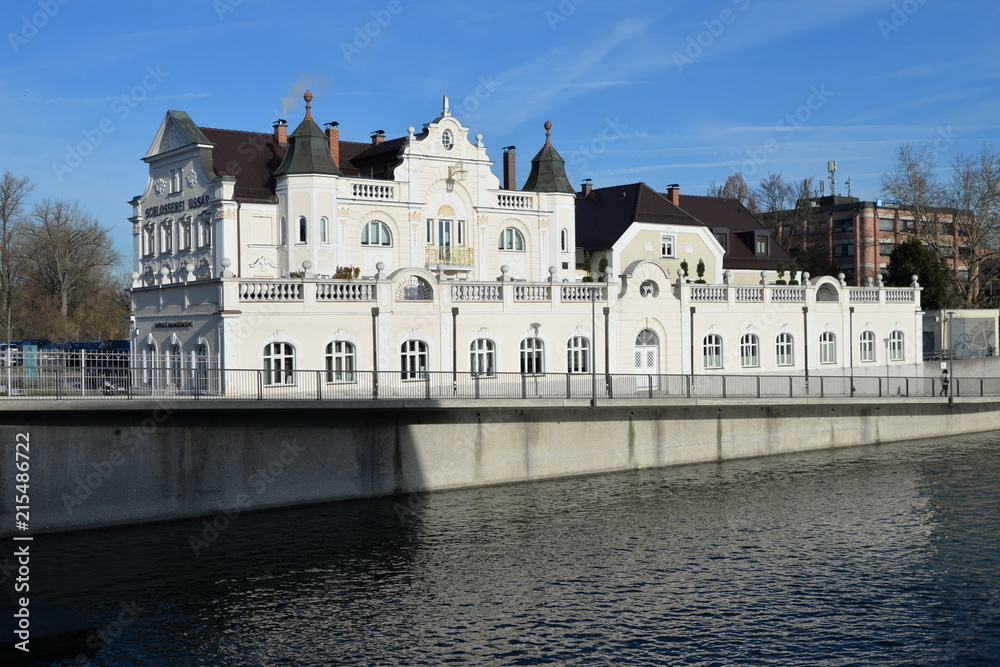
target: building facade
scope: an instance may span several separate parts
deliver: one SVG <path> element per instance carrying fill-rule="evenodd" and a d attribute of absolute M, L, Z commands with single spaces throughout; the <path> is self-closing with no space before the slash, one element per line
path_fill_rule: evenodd
<path fill-rule="evenodd" d="M 968 270 L 961 258 L 966 249 L 957 218 L 951 209 L 936 208 L 917 214 L 896 203 L 882 200 L 868 201 L 839 195 L 821 197 L 799 202 L 799 207 L 793 211 L 781 211 L 765 216 L 767 222 L 775 228 L 780 242 L 791 248 L 814 251 L 823 255 L 827 262 L 845 275 L 845 280 L 851 285 L 865 285 L 869 279 L 876 280 L 878 275 L 885 275 L 893 251 L 898 244 L 916 236 L 935 245 L 958 280 L 968 279 Z"/>
<path fill-rule="evenodd" d="M 741 217 L 731 200 L 703 201 L 638 185 L 577 194 L 566 180 L 564 163 L 552 143 L 550 122 L 523 189 L 516 189 L 514 148 L 505 151 L 503 183 L 493 172 L 484 141 L 450 113 L 447 97 L 437 118 L 393 140 L 373 132 L 370 143 L 341 141 L 335 123 L 322 130 L 312 117 L 311 94 L 306 93 L 306 116 L 291 135 L 281 120 L 269 134 L 198 127 L 185 112 L 168 111 L 145 158 L 149 172 L 144 192 L 132 201 L 135 260 L 132 296 L 134 349 L 151 367 L 143 382 L 182 386 L 190 368 L 263 369 L 262 382 L 273 389 L 317 381 L 333 387 L 355 383 L 364 372 L 392 373 L 402 383 L 437 374 L 489 382 L 507 373 L 534 378 L 612 373 L 648 376 L 665 374 L 798 373 L 885 364 L 913 365 L 921 359 L 919 288 L 851 287 L 833 278 L 800 276 L 798 284 L 776 284 L 775 263 L 783 255 L 757 221 Z M 580 238 L 609 260 L 598 282 L 587 282 L 576 264 Z M 702 282 L 693 275 L 699 258 L 706 265 Z M 627 206 L 629 196 L 647 200 L 640 208 Z M 687 260 L 688 277 L 679 268 Z"/>

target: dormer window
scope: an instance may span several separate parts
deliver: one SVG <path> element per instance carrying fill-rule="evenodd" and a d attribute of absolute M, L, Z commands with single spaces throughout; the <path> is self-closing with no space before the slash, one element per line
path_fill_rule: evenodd
<path fill-rule="evenodd" d="M 724 232 L 716 232 L 714 235 L 716 239 L 723 249 L 724 252 L 728 250 L 727 238 L 727 234 Z"/>
<path fill-rule="evenodd" d="M 451 150 L 454 145 L 454 137 L 452 131 L 449 129 L 445 129 L 442 134 L 441 139 L 442 146 L 447 150 Z"/>
<path fill-rule="evenodd" d="M 763 235 L 758 235 L 756 238 L 756 255 L 766 256 L 768 253 L 768 237 Z"/>

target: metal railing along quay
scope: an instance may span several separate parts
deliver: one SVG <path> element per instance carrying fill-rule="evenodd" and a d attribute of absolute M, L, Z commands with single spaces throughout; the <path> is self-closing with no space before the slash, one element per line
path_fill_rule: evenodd
<path fill-rule="evenodd" d="M 769 375 L 697 375 L 549 373 L 531 374 L 505 372 L 483 373 L 263 369 L 229 370 L 170 366 L 103 369 L 63 367 L 0 367 L 0 399 L 49 399 L 102 398 L 108 399 L 157 398 L 165 399 L 322 400 L 537 399 L 731 399 L 828 397 L 868 399 L 882 397 L 943 397 L 942 386 L 937 377 L 904 377 Z M 950 389 L 952 397 L 1000 397 L 1000 378 L 953 377 Z"/>

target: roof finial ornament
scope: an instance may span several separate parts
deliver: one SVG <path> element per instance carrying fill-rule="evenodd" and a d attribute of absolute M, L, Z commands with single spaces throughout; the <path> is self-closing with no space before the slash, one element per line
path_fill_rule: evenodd
<path fill-rule="evenodd" d="M 445 117 L 450 116 L 449 103 L 449 98 L 446 93 L 443 97 L 443 101 L 442 116 Z"/>
<path fill-rule="evenodd" d="M 552 125 L 551 121 L 547 120 L 544 125 L 546 132 L 546 136 L 545 145 L 551 145 L 551 133 Z"/>
<path fill-rule="evenodd" d="M 313 94 L 308 90 L 304 93 L 303 98 L 306 102 L 305 109 L 306 109 L 305 116 L 304 120 L 313 120 L 311 109 L 311 102 L 313 99 Z"/>

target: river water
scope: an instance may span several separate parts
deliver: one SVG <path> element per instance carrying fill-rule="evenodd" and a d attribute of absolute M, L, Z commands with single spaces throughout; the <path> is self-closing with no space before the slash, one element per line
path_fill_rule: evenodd
<path fill-rule="evenodd" d="M 105 666 L 170 665 L 664 665 L 955 665 L 1000 664 L 1000 466 L 1000 433 L 949 440 L 925 441 L 330 505 L 241 515 L 195 554 L 190 537 L 213 538 L 200 520 L 40 537 L 32 544 L 32 601 L 51 601 L 96 623 L 111 641 L 89 664 Z"/>

